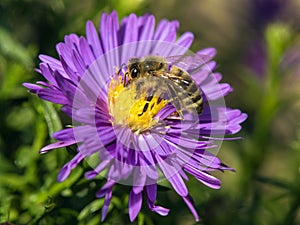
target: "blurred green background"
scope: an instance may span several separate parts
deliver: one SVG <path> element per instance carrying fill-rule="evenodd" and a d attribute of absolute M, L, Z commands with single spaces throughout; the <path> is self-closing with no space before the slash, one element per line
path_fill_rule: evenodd
<path fill-rule="evenodd" d="M 158 21 L 163 18 L 180 20 L 180 33 L 191 31 L 196 35 L 192 50 L 213 46 L 218 50 L 217 60 L 219 72 L 223 73 L 223 81 L 231 84 L 235 91 L 226 98 L 226 104 L 230 107 L 239 108 L 248 114 L 248 119 L 243 125 L 242 140 L 224 142 L 218 156 L 227 164 L 235 168 L 237 172 L 215 173 L 224 183 L 220 190 L 212 190 L 192 179 L 188 183 L 189 190 L 195 201 L 201 220 L 198 224 L 274 225 L 293 225 L 300 224 L 300 125 L 300 0 L 200 0 L 166 0 L 162 1 L 136 0 L 119 1 L 115 0 L 0 0 L 0 199 L 0 223 L 49 225 L 64 224 L 96 225 L 100 223 L 103 200 L 95 198 L 95 193 L 106 180 L 86 181 L 83 177 L 84 171 L 89 168 L 85 163 L 76 168 L 64 183 L 56 183 L 56 176 L 59 170 L 74 154 L 74 149 L 60 149 L 44 155 L 39 155 L 39 149 L 52 141 L 50 134 L 68 124 L 68 119 L 59 111 L 59 107 L 40 100 L 35 96 L 28 94 L 22 83 L 40 80 L 41 76 L 33 70 L 39 65 L 38 54 L 42 53 L 56 57 L 55 46 L 66 34 L 73 33 L 84 35 L 86 20 L 90 19 L 98 26 L 101 13 L 117 10 L 120 18 L 133 12 L 142 15 L 147 12 L 154 14 Z M 158 195 L 158 204 L 171 208 L 170 216 L 162 217 L 150 212 L 144 204 L 141 212 L 134 224 L 142 225 L 147 224 L 195 224 L 194 219 L 185 204 L 174 192 L 163 188 Z M 129 224 L 127 204 L 129 187 L 119 185 L 115 190 L 107 219 L 103 224 Z"/>

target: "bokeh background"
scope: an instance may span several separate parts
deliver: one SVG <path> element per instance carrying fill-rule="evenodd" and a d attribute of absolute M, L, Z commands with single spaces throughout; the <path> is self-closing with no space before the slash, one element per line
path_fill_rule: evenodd
<path fill-rule="evenodd" d="M 142 225 L 164 224 L 181 225 L 199 224 L 212 225 L 228 224 L 245 225 L 293 225 L 300 224 L 300 39 L 300 0 L 294 0 L 184 0 L 165 0 L 161 1 L 139 0 L 0 0 L 0 7 L 0 223 L 23 225 L 67 225 L 71 224 L 88 225 L 100 224 L 102 199 L 95 199 L 95 192 L 106 181 L 100 178 L 93 181 L 86 181 L 82 174 L 90 167 L 85 163 L 74 170 L 69 178 L 63 183 L 56 183 L 56 176 L 59 170 L 74 154 L 74 149 L 69 148 L 53 151 L 45 155 L 39 155 L 39 148 L 54 141 L 49 134 L 71 123 L 59 110 L 59 107 L 42 101 L 35 96 L 29 94 L 21 84 L 25 82 L 33 82 L 42 78 L 33 70 L 39 65 L 38 54 L 42 53 L 56 57 L 55 46 L 66 34 L 73 33 L 84 35 L 86 21 L 91 20 L 98 26 L 101 13 L 117 10 L 120 18 L 133 12 L 142 15 L 147 12 L 154 14 L 157 21 L 164 18 L 180 20 L 180 32 L 191 31 L 196 35 L 192 50 L 214 46 L 218 51 L 217 59 L 218 66 L 217 70 L 223 74 L 223 81 L 231 84 L 235 91 L 226 98 L 226 104 L 230 107 L 239 108 L 249 115 L 240 134 L 242 140 L 224 142 L 218 156 L 227 164 L 235 168 L 236 172 L 215 173 L 222 181 L 223 187 L 219 190 L 212 190 L 192 179 L 187 184 L 202 220 L 197 224 L 180 197 L 167 187 L 160 187 L 158 197 L 159 204 L 171 208 L 169 216 L 162 217 L 151 212 L 144 206 L 138 218 L 133 224 Z M 127 204 L 129 187 L 119 186 L 114 191 L 109 214 L 103 224 L 129 224 Z"/>

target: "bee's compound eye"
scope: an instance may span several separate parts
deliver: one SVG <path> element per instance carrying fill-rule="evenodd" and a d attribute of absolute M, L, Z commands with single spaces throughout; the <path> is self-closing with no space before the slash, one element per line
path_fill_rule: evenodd
<path fill-rule="evenodd" d="M 139 70 L 138 66 L 133 66 L 130 71 L 132 79 L 133 78 L 139 77 L 138 76 L 140 71 Z"/>

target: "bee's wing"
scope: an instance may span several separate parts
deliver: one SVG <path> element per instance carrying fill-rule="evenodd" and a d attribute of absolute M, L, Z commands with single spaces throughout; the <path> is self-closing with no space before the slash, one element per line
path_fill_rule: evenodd
<path fill-rule="evenodd" d="M 157 71 L 153 71 L 151 74 L 151 75 L 163 80 L 160 80 L 161 85 L 162 83 L 161 87 L 165 86 L 169 87 L 169 91 L 172 87 L 172 90 L 174 90 L 174 95 L 183 89 L 183 90 L 187 90 L 187 89 L 191 84 L 193 82 L 190 76 L 179 76 L 176 74 L 171 73 L 167 72 Z M 172 97 L 174 96 L 169 96 Z"/>
<path fill-rule="evenodd" d="M 177 76 L 175 75 L 177 74 L 173 74 L 165 71 L 153 71 L 152 70 L 151 75 L 158 78 L 162 78 L 166 80 L 164 81 L 168 80 L 174 82 L 174 80 L 175 80 L 179 79 L 178 80 L 182 79 L 181 77 Z"/>
<path fill-rule="evenodd" d="M 171 66 L 173 66 L 173 65 L 191 74 L 195 73 L 202 69 L 206 64 L 208 62 L 212 59 L 212 57 L 208 55 L 200 54 L 183 54 L 185 55 L 181 55 L 169 56 L 165 58 L 166 62 Z"/>
<path fill-rule="evenodd" d="M 188 111 L 192 105 L 193 103 L 193 98 L 191 97 L 192 93 L 191 94 L 188 90 L 191 85 L 194 85 L 193 81 L 189 75 L 183 76 L 179 76 L 176 74 L 171 73 L 167 72 L 158 71 L 154 71 L 150 74 L 153 76 L 160 79 L 159 84 L 160 82 L 160 86 L 161 94 L 161 98 L 170 100 L 170 101 L 177 110 L 181 117 L 183 118 L 183 113 L 182 115 L 183 110 Z M 195 113 L 194 108 L 189 112 Z"/>

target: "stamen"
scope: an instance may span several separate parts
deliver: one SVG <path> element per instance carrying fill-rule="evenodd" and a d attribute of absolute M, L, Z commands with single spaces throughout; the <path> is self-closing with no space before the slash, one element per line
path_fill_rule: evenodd
<path fill-rule="evenodd" d="M 129 86 L 124 85 L 123 77 L 120 76 L 112 79 L 109 85 L 108 91 L 109 109 L 110 114 L 112 117 L 112 121 L 113 125 L 127 126 L 134 132 L 138 134 L 148 131 L 154 126 L 159 122 L 155 117 L 158 112 L 169 102 L 154 95 L 146 96 L 150 94 L 145 93 L 141 93 L 137 91 L 137 87 L 133 84 Z"/>

